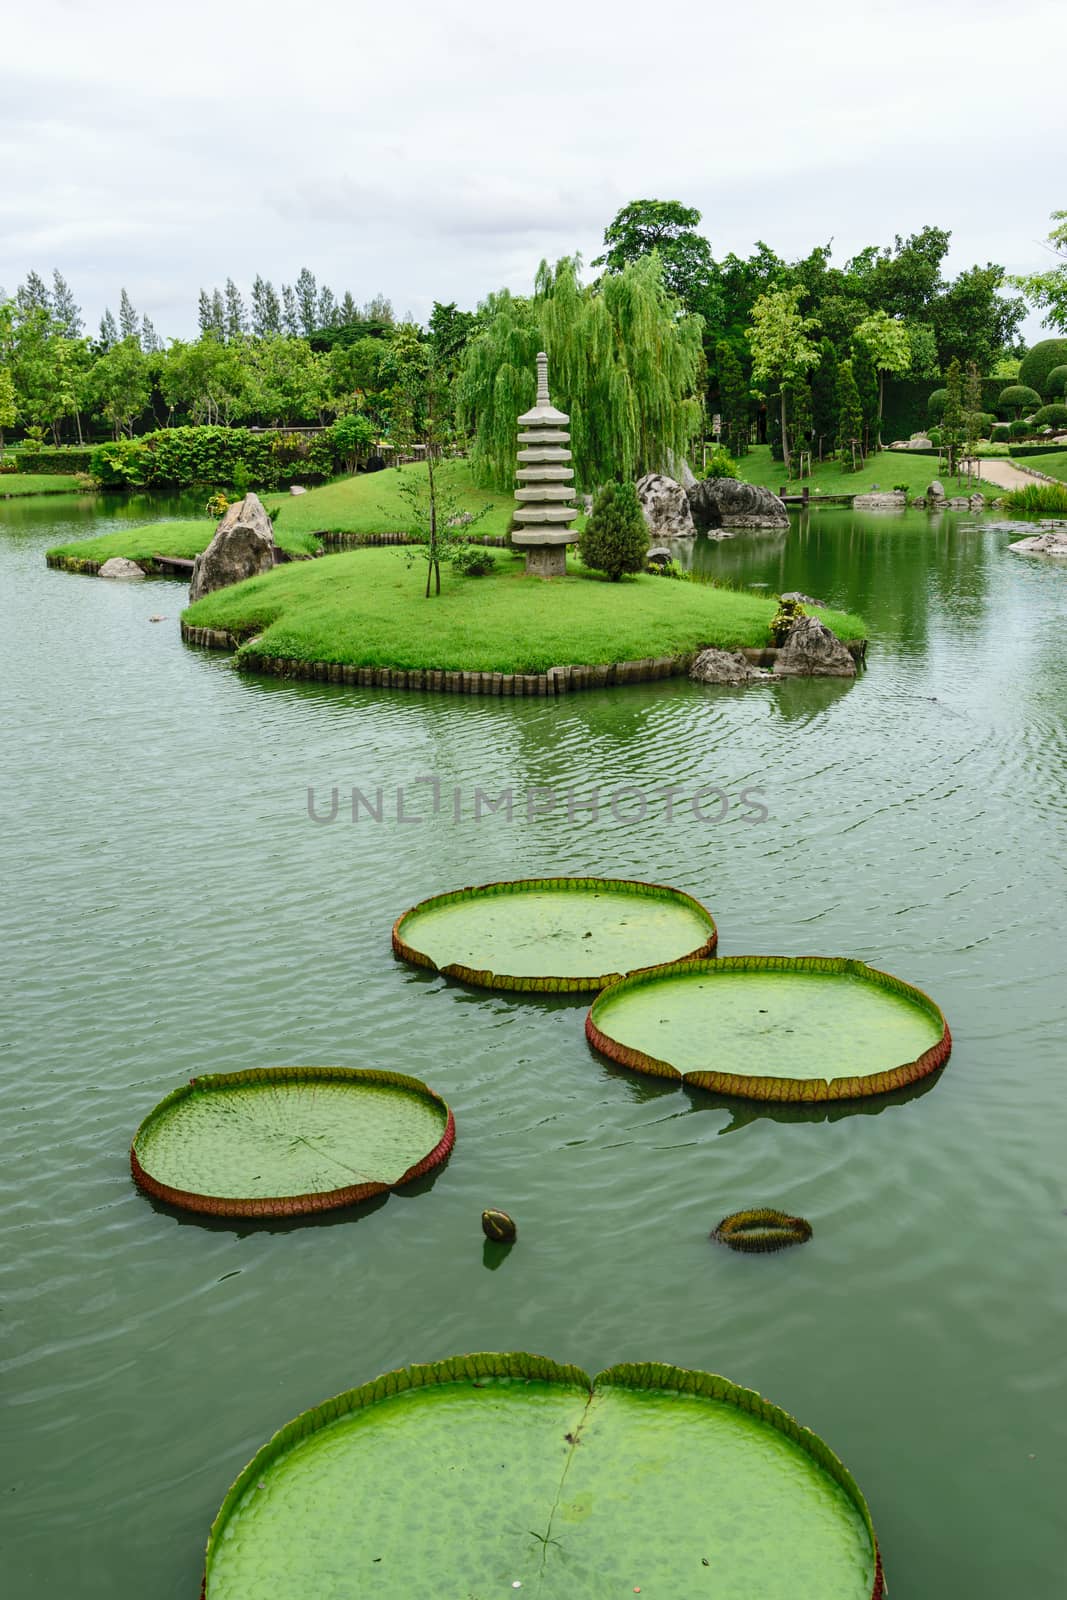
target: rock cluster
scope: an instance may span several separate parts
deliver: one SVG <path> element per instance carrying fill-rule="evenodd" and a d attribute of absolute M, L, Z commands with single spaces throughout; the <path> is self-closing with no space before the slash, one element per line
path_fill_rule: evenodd
<path fill-rule="evenodd" d="M 209 593 L 270 570 L 275 560 L 273 530 L 270 519 L 258 496 L 251 492 L 230 506 L 220 522 L 211 543 L 194 561 L 189 600 L 194 601 Z"/>
<path fill-rule="evenodd" d="M 846 645 L 818 618 L 805 616 L 793 624 L 783 644 L 773 657 L 774 666 L 772 671 L 760 670 L 749 661 L 744 653 L 710 649 L 702 651 L 695 659 L 690 669 L 690 678 L 703 683 L 734 686 L 758 681 L 769 682 L 798 676 L 855 678 L 857 671 L 856 662 Z"/>
<path fill-rule="evenodd" d="M 1018 553 L 1033 555 L 1044 555 L 1062 557 L 1067 557 L 1067 524 L 1063 527 L 1028 537 L 1011 544 L 1008 548 Z"/>

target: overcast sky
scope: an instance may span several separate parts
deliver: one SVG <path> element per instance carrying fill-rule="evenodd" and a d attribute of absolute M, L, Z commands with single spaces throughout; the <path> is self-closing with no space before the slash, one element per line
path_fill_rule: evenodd
<path fill-rule="evenodd" d="M 790 258 L 832 238 L 838 264 L 859 248 L 933 223 L 952 230 L 951 270 L 990 259 L 1024 272 L 1049 261 L 1041 246 L 1052 209 L 1067 207 L 1066 9 L 1061 0 L 853 0 L 764 0 L 763 4 L 662 0 L 638 10 L 603 0 L 509 6 L 506 0 L 468 0 L 462 8 L 416 0 L 400 6 L 319 0 L 185 0 L 171 12 L 108 0 L 35 0 L 0 23 L 0 282 L 10 294 L 30 269 L 64 272 L 93 330 L 106 303 L 116 309 L 122 284 L 164 337 L 195 334 L 197 291 L 233 277 L 246 292 L 255 273 L 291 283 L 302 265 L 361 302 L 380 291 L 424 321 L 435 298 L 470 306 L 501 284 L 525 292 L 540 259 L 578 251 L 591 261 L 612 215 L 632 198 L 678 199 L 699 209 L 715 255 L 749 252 L 758 238 Z M 1028 318 L 1027 337 L 1042 337 L 1038 317 Z"/>

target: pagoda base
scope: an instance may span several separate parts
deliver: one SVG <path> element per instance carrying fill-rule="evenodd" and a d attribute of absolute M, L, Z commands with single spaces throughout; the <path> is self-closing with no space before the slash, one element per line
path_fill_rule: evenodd
<path fill-rule="evenodd" d="M 527 574 L 543 578 L 549 578 L 566 576 L 566 545 L 561 543 L 525 546 L 525 570 Z"/>

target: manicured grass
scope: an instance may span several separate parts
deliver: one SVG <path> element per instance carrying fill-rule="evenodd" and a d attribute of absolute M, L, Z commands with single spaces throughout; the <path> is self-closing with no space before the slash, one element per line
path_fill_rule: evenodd
<path fill-rule="evenodd" d="M 1067 482 L 1067 450 L 1062 451 L 1023 459 L 1018 464 L 1032 467 L 1036 470 L 1049 476 Z M 0 485 L 5 480 L 0 477 Z"/>
<path fill-rule="evenodd" d="M 323 531 L 370 534 L 408 530 L 411 523 L 411 511 L 399 492 L 400 486 L 413 480 L 426 481 L 425 464 L 410 465 L 341 479 L 298 496 L 263 492 L 263 502 L 271 512 L 281 507 L 277 533 Z M 464 459 L 442 463 L 438 469 L 439 481 L 452 493 L 460 511 L 475 514 L 488 504 L 490 511 L 478 522 L 474 533 L 506 534 L 514 504 L 513 496 L 476 488 L 469 465 Z"/>
<path fill-rule="evenodd" d="M 163 521 L 136 528 L 125 529 L 92 539 L 81 540 L 51 548 L 46 556 L 76 565 L 87 562 L 101 564 L 111 557 L 120 556 L 145 565 L 150 571 L 154 554 L 191 559 L 207 547 L 218 524 L 207 517 L 188 521 Z M 293 530 L 279 526 L 275 536 L 278 545 L 289 552 L 314 554 L 319 547 L 317 541 Z"/>
<path fill-rule="evenodd" d="M 924 495 L 929 483 L 940 475 L 936 456 L 913 455 L 899 451 L 884 450 L 875 456 L 868 458 L 863 468 L 857 472 L 843 471 L 837 461 L 816 462 L 811 477 L 788 480 L 788 494 L 798 494 L 806 486 L 814 497 L 820 490 L 824 494 L 855 494 L 869 492 L 877 485 L 880 491 L 890 491 L 899 485 L 906 485 L 909 497 Z M 769 446 L 754 446 L 737 464 L 743 480 L 770 488 L 776 493 L 787 483 L 782 462 L 772 460 Z M 983 493 L 989 498 L 999 498 L 1005 490 L 993 484 L 980 482 L 969 492 L 965 478 L 959 482 L 942 478 L 948 496 L 970 492 Z"/>
<path fill-rule="evenodd" d="M 19 497 L 53 493 L 70 493 L 85 492 L 82 484 L 76 476 L 51 474 L 2 473 L 0 477 L 0 498 Z"/>
<path fill-rule="evenodd" d="M 349 552 L 287 566 L 205 597 L 183 612 L 189 625 L 226 630 L 246 641 L 256 634 L 255 654 L 355 665 L 473 671 L 540 672 L 554 665 L 586 665 L 678 654 L 711 644 L 729 649 L 766 646 L 776 602 L 762 596 L 646 575 L 614 584 L 587 574 L 576 562 L 567 577 L 549 582 L 525 576 L 522 559 L 503 554 L 493 575 L 465 579 L 444 568 L 441 597 L 424 598 L 425 565 L 420 557 L 409 565 L 404 550 L 386 547 Z M 828 611 L 819 614 L 844 639 L 865 637 L 865 624 L 858 616 Z"/>

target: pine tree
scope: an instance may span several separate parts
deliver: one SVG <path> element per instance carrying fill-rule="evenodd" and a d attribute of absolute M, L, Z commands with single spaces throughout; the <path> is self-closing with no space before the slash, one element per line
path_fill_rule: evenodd
<path fill-rule="evenodd" d="M 140 339 L 140 318 L 130 299 L 127 290 L 123 287 L 120 294 L 119 328 L 121 340 Z"/>
<path fill-rule="evenodd" d="M 958 455 L 963 433 L 963 385 L 959 360 L 954 358 L 947 371 L 945 383 L 946 397 L 941 420 L 942 447 L 947 451 L 947 471 L 949 475 L 958 472 Z"/>
<path fill-rule="evenodd" d="M 53 308 L 51 295 L 44 281 L 36 271 L 30 271 L 24 284 L 18 287 L 15 298 L 18 309 L 24 315 L 36 310 L 42 310 L 51 314 Z"/>
<path fill-rule="evenodd" d="M 363 307 L 363 320 L 378 321 L 391 326 L 396 320 L 391 300 L 379 292 Z"/>
<path fill-rule="evenodd" d="M 340 305 L 338 313 L 338 324 L 342 326 L 348 326 L 361 319 L 359 309 L 350 291 L 346 290 Z"/>
<path fill-rule="evenodd" d="M 73 339 L 80 337 L 83 325 L 80 307 L 76 303 L 69 287 L 57 268 L 53 270 L 52 310 L 54 316 L 66 337 Z"/>
<path fill-rule="evenodd" d="M 283 284 L 282 289 L 283 315 L 284 330 L 287 335 L 298 336 L 301 330 L 297 299 L 293 288 L 289 285 Z"/>
<path fill-rule="evenodd" d="M 225 288 L 225 336 L 228 341 L 238 341 L 248 330 L 248 318 L 243 298 L 232 278 L 227 278 Z"/>
<path fill-rule="evenodd" d="M 843 470 L 855 470 L 863 462 L 863 432 L 864 420 L 863 409 L 851 362 L 846 360 L 839 363 L 836 376 L 836 386 L 838 401 L 837 434 L 837 444 Z"/>
<path fill-rule="evenodd" d="M 789 384 L 787 395 L 787 411 L 791 436 L 798 454 L 807 453 L 809 457 L 808 467 L 809 473 L 811 464 L 813 421 L 812 387 L 801 377 Z M 803 476 L 803 466 L 799 465 L 798 476 Z"/>
<path fill-rule="evenodd" d="M 982 384 L 980 371 L 976 363 L 972 361 L 967 364 L 966 372 L 963 379 L 963 395 L 965 446 L 968 464 L 968 476 L 974 468 L 976 452 L 982 428 Z"/>
<path fill-rule="evenodd" d="M 200 336 L 203 337 L 212 331 L 212 314 L 210 297 L 202 287 L 199 292 L 198 305 L 198 324 Z"/>
<path fill-rule="evenodd" d="M 832 449 L 838 433 L 837 361 L 834 345 L 828 337 L 820 342 L 821 359 L 813 374 L 811 384 L 813 441 L 814 451 L 821 461 L 824 449 L 829 453 Z"/>
<path fill-rule="evenodd" d="M 119 330 L 110 308 L 106 308 L 100 322 L 98 342 L 102 350 L 106 352 L 115 346 L 119 341 Z"/>
<path fill-rule="evenodd" d="M 316 278 L 307 267 L 302 267 L 296 280 L 296 298 L 299 320 L 299 331 L 308 338 L 315 330 L 318 299 Z"/>
<path fill-rule="evenodd" d="M 877 374 L 869 353 L 865 345 L 857 339 L 854 343 L 851 361 L 853 376 L 859 394 L 863 419 L 863 448 L 865 456 L 877 446 L 878 426 L 879 389 Z"/>
<path fill-rule="evenodd" d="M 257 275 L 252 288 L 252 332 L 258 338 L 276 336 L 282 332 L 281 308 L 278 296 L 271 281 Z"/>
<path fill-rule="evenodd" d="M 579 556 L 586 566 L 605 573 L 611 581 L 617 582 L 625 575 L 643 571 L 649 546 L 648 529 L 633 482 L 608 482 L 595 494 L 592 511 L 578 542 Z"/>
<path fill-rule="evenodd" d="M 225 304 L 223 296 L 219 289 L 215 288 L 212 293 L 211 302 L 211 331 L 220 342 L 224 342 L 226 335 L 226 327 Z"/>
<path fill-rule="evenodd" d="M 162 343 L 158 336 L 151 320 L 146 314 L 142 320 L 140 340 L 143 351 L 147 354 L 158 353 L 162 348 Z"/>
<path fill-rule="evenodd" d="M 742 365 L 733 346 L 726 341 L 722 341 L 716 346 L 715 355 L 719 389 L 724 441 L 730 454 L 738 458 L 747 453 L 749 428 L 749 393 Z"/>
<path fill-rule="evenodd" d="M 332 289 L 324 284 L 319 293 L 317 313 L 317 323 L 319 328 L 327 329 L 335 326 L 337 321 L 337 303 Z"/>

